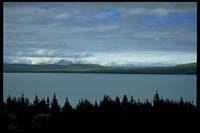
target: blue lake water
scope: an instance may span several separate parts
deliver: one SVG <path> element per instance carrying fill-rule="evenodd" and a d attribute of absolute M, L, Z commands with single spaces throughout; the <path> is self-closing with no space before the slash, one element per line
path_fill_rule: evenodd
<path fill-rule="evenodd" d="M 125 93 L 128 97 L 132 96 L 136 99 L 140 99 L 141 102 L 146 99 L 153 100 L 153 97 L 156 91 L 164 98 L 169 98 L 175 100 L 179 100 L 181 96 L 186 100 L 196 102 L 196 75 L 172 75 L 150 74 L 98 74 L 64 73 L 4 73 L 3 81 L 4 97 L 5 101 L 9 94 L 12 96 L 21 96 L 22 93 L 32 101 L 37 93 L 40 98 L 45 98 L 48 96 L 52 99 L 54 91 L 58 99 L 60 105 L 64 105 L 63 104 L 67 96 L 73 106 L 78 103 L 81 98 L 86 98 L 92 102 L 96 100 L 99 101 L 105 94 L 110 96 L 114 99 L 118 95 L 121 99 Z"/>

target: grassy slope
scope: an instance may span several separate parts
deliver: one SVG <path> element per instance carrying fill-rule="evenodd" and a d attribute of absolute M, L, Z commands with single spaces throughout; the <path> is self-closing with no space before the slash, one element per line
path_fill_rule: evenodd
<path fill-rule="evenodd" d="M 118 73 L 137 74 L 196 74 L 196 63 L 189 63 L 191 64 L 176 65 L 178 66 L 170 67 L 104 67 L 99 65 L 83 64 L 62 65 L 34 65 L 16 64 L 4 64 L 4 72 L 49 72 L 72 73 Z"/>

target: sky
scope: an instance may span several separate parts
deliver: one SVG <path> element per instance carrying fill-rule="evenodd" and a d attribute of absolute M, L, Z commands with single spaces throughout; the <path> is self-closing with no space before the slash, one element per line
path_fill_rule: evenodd
<path fill-rule="evenodd" d="M 97 64 L 107 66 L 125 66 L 129 65 L 142 66 L 167 66 L 187 63 L 196 62 L 197 58 L 197 2 L 173 2 L 169 3 L 163 2 L 103 2 L 63 2 L 52 2 L 29 2 L 25 3 L 21 2 L 4 2 L 3 13 L 3 55 L 4 63 L 41 64 L 39 63 L 53 64 L 62 61 L 69 63 Z"/>

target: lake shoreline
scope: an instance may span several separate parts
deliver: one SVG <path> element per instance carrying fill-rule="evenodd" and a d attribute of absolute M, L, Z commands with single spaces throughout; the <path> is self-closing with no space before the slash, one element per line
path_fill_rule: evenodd
<path fill-rule="evenodd" d="M 51 64 L 43 65 L 38 65 L 18 64 L 4 64 L 3 68 L 4 66 L 3 72 L 9 72 L 30 73 L 85 73 L 83 74 L 89 73 L 102 74 L 100 73 L 107 74 L 182 74 L 191 75 L 191 74 L 195 75 L 197 72 L 196 62 L 191 64 L 179 65 L 168 67 L 170 66 L 162 67 L 111 67 L 113 66 L 108 67 L 95 65 L 87 64 L 82 64 L 62 65 Z"/>
<path fill-rule="evenodd" d="M 112 72 L 106 73 L 108 72 L 59 72 L 47 71 L 49 72 L 45 71 L 33 71 L 35 72 L 31 71 L 30 72 L 28 71 L 22 71 L 24 72 L 20 71 L 20 72 L 15 71 L 11 72 L 7 71 L 2 73 L 61 73 L 66 74 L 64 73 L 74 74 L 72 73 L 77 74 L 145 74 L 150 75 L 150 74 L 163 75 L 198 75 L 195 73 L 117 73 L 113 72 L 113 73 Z"/>

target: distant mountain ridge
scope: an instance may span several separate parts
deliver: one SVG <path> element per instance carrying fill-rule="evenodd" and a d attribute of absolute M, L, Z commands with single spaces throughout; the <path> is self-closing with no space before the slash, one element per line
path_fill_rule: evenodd
<path fill-rule="evenodd" d="M 187 67 L 192 66 L 197 67 L 197 63 L 189 63 L 185 64 L 179 64 L 175 66 L 177 67 Z"/>
<path fill-rule="evenodd" d="M 4 64 L 3 67 L 3 71 L 6 72 L 39 72 L 43 73 L 43 72 L 62 73 L 112 73 L 139 74 L 196 74 L 196 69 L 197 64 L 196 63 L 180 64 L 175 66 L 161 67 L 121 67 L 103 66 L 96 64 L 74 64 L 60 65 L 66 63 L 61 61 L 61 64 L 40 64 L 35 65 L 25 64 Z"/>
<path fill-rule="evenodd" d="M 61 60 L 56 63 L 56 64 L 60 65 L 64 65 L 73 64 L 73 62 L 69 61 Z"/>

